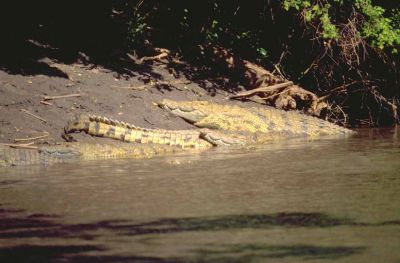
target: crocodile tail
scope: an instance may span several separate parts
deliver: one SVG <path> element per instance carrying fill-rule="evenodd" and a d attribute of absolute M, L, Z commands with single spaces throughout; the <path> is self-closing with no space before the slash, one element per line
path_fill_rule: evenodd
<path fill-rule="evenodd" d="M 141 128 L 136 126 L 133 124 L 105 117 L 91 114 L 89 115 L 88 116 L 90 121 L 93 121 L 103 123 L 109 125 L 121 127 L 125 128 L 136 129 L 141 129 Z"/>
<path fill-rule="evenodd" d="M 70 120 L 65 128 L 65 133 L 78 132 L 83 131 L 93 136 L 110 138 L 122 141 L 146 144 L 152 143 L 165 145 L 176 146 L 183 148 L 206 148 L 211 146 L 211 144 L 201 139 L 199 131 L 189 130 L 175 131 L 171 130 L 153 129 L 142 128 L 128 123 L 115 120 L 108 118 L 95 115 L 82 114 L 76 116 Z"/>
<path fill-rule="evenodd" d="M 73 117 L 69 120 L 67 124 L 64 128 L 65 133 L 69 134 L 67 133 L 79 132 L 83 131 L 88 133 L 89 131 L 90 123 L 100 123 L 116 127 L 135 129 L 141 129 L 132 124 L 124 122 L 101 116 L 90 114 L 78 114 Z M 96 134 L 91 134 L 94 135 Z"/>
<path fill-rule="evenodd" d="M 172 146 L 176 146 L 182 148 L 207 148 L 213 146 L 206 141 L 205 141 L 200 138 L 200 132 L 193 130 L 180 130 L 180 131 L 156 129 L 131 129 L 127 128 L 120 134 L 122 141 L 133 142 L 143 144 L 159 144 Z"/>

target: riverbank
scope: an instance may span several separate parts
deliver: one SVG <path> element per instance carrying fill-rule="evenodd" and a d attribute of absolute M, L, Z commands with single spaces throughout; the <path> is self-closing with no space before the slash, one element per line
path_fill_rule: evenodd
<path fill-rule="evenodd" d="M 62 135 L 65 124 L 73 115 L 81 113 L 90 113 L 132 123 L 138 126 L 150 128 L 181 129 L 190 129 L 194 127 L 182 120 L 172 116 L 157 107 L 154 103 L 165 98 L 176 100 L 205 100 L 219 102 L 225 101 L 231 93 L 222 89 L 215 89 L 215 84 L 201 79 L 202 85 L 190 81 L 182 74 L 177 74 L 163 61 L 151 61 L 144 63 L 138 59 L 129 55 L 130 61 L 125 61 L 121 67 L 124 73 L 114 71 L 105 67 L 79 61 L 69 64 L 59 63 L 49 59 L 42 59 L 40 63 L 44 69 L 39 72 L 33 73 L 36 69 L 21 71 L 17 73 L 6 69 L 0 70 L 0 143 L 27 142 L 20 139 L 43 137 L 35 140 L 35 144 L 52 144 L 63 141 Z M 80 141 L 100 140 L 83 134 L 77 134 L 73 136 Z"/>

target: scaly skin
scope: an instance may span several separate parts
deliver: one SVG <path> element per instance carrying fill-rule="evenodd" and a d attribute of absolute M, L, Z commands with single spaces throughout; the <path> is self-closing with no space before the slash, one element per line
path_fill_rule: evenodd
<path fill-rule="evenodd" d="M 353 134 L 356 132 L 323 120 L 296 112 L 288 112 L 268 107 L 256 107 L 246 108 L 237 106 L 225 105 L 204 101 L 174 101 L 165 99 L 158 105 L 162 108 L 172 113 L 201 128 L 205 128 L 252 133 L 277 133 L 283 136 L 304 135 L 312 137 L 317 137 L 321 135 L 348 135 Z"/>
<path fill-rule="evenodd" d="M 130 143 L 122 143 L 115 145 L 104 143 L 100 144 L 84 143 L 63 143 L 63 144 L 52 146 L 42 146 L 37 149 L 15 149 L 4 146 L 0 146 L 0 167 L 5 167 L 37 164 L 42 165 L 49 165 L 57 163 L 65 163 L 77 161 L 88 160 L 114 159 L 127 158 L 139 159 L 152 157 L 156 155 L 161 155 L 170 154 L 182 151 L 182 149 L 177 147 L 172 146 Z"/>
<path fill-rule="evenodd" d="M 79 132 L 83 131 L 93 136 L 105 137 L 127 142 L 131 142 L 143 144 L 157 144 L 173 146 L 184 148 L 193 148 L 198 149 L 209 148 L 213 146 L 228 146 L 249 144 L 249 138 L 243 134 L 235 132 L 228 133 L 209 129 L 187 130 L 175 130 L 149 129 L 136 126 L 132 124 L 100 116 L 87 114 L 77 115 L 67 123 L 64 129 L 65 133 Z"/>
<path fill-rule="evenodd" d="M 105 137 L 119 140 L 127 142 L 132 142 L 142 144 L 158 144 L 171 146 L 175 146 L 183 148 L 207 148 L 212 147 L 212 144 L 200 138 L 200 131 L 194 130 L 174 130 L 152 129 L 141 128 L 131 124 L 114 120 L 104 117 L 93 115 L 82 114 L 76 116 L 68 122 L 64 129 L 65 133 L 79 132 L 82 131 L 94 136 Z"/>

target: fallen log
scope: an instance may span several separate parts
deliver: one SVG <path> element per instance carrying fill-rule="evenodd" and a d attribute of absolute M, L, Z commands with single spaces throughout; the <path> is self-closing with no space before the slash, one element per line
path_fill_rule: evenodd
<path fill-rule="evenodd" d="M 288 87 L 289 86 L 293 85 L 295 84 L 291 81 L 287 81 L 287 82 L 277 84 L 269 86 L 263 86 L 250 90 L 238 93 L 228 98 L 232 99 L 235 98 L 239 98 L 251 96 L 257 93 L 262 92 L 268 93 L 275 92 L 279 89 Z"/>

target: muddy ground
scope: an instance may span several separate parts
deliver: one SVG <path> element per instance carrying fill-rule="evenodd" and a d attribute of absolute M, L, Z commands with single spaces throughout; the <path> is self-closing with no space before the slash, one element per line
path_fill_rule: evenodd
<path fill-rule="evenodd" d="M 92 113 L 132 123 L 138 126 L 153 128 L 178 129 L 194 129 L 192 125 L 159 109 L 154 103 L 165 98 L 177 100 L 206 100 L 222 102 L 226 102 L 229 92 L 222 89 L 215 89 L 215 83 L 207 83 L 206 79 L 201 80 L 201 85 L 196 82 L 189 81 L 183 74 L 176 74 L 166 63 L 153 61 L 143 65 L 133 58 L 132 59 L 128 74 L 121 74 L 109 69 L 93 64 L 76 62 L 68 64 L 58 63 L 48 59 L 42 59 L 39 63 L 47 69 L 39 74 L 34 69 L 26 71 L 22 70 L 12 71 L 5 69 L 0 70 L 0 143 L 14 143 L 16 139 L 20 139 L 39 136 L 48 133 L 49 135 L 42 139 L 35 140 L 35 144 L 46 143 L 51 144 L 64 141 L 61 136 L 67 120 L 75 114 L 84 113 Z M 69 94 L 80 94 L 80 96 L 43 101 L 44 96 L 57 96 Z M 77 134 L 73 137 L 79 141 L 97 140 L 105 140 L 102 138 L 96 138 L 83 134 Z M 26 111 L 42 119 L 29 115 Z M 152 85 L 156 82 L 161 83 L 160 85 Z"/>

